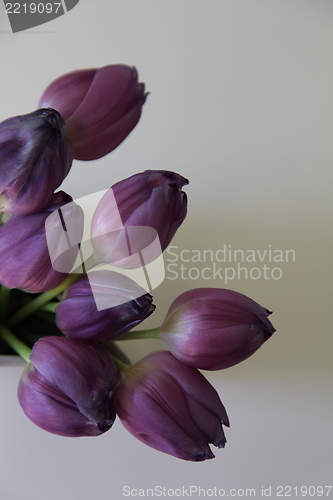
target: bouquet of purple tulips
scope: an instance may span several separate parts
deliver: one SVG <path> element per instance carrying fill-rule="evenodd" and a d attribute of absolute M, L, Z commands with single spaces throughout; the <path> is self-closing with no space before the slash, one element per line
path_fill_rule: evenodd
<path fill-rule="evenodd" d="M 147 170 L 120 181 L 101 194 L 89 218 L 80 204 L 63 191 L 55 192 L 69 172 L 73 159 L 94 160 L 111 152 L 124 140 L 138 122 L 146 96 L 144 84 L 138 82 L 137 70 L 125 65 L 110 65 L 102 68 L 76 71 L 62 76 L 51 83 L 40 98 L 39 109 L 29 114 L 10 118 L 0 123 L 0 347 L 3 354 L 15 352 L 27 361 L 18 389 L 18 399 L 23 410 L 30 420 L 46 431 L 63 436 L 98 436 L 110 429 L 117 414 L 128 431 L 148 446 L 185 460 L 202 461 L 214 457 L 209 445 L 224 448 L 226 441 L 222 425 L 229 426 L 227 413 L 216 391 L 199 370 L 221 370 L 241 362 L 253 354 L 275 331 L 269 319 L 270 311 L 240 293 L 226 289 L 200 288 L 182 293 L 172 302 L 162 326 L 149 330 L 131 330 L 154 312 L 153 297 L 142 281 L 132 278 L 146 267 L 156 264 L 186 217 L 188 196 L 181 190 L 189 181 L 175 172 Z M 153 352 L 132 366 L 115 341 L 159 337 L 169 349 Z M 153 267 L 149 278 L 159 271 Z"/>

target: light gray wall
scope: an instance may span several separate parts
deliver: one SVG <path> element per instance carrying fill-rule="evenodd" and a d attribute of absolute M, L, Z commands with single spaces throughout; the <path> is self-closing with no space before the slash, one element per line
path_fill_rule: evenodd
<path fill-rule="evenodd" d="M 76 198 L 106 188 L 122 178 L 146 169 L 172 169 L 188 177 L 189 215 L 172 244 L 177 246 L 178 264 L 202 270 L 207 265 L 212 273 L 213 263 L 180 262 L 180 251 L 212 249 L 267 250 L 265 262 L 244 262 L 249 274 L 254 267 L 278 267 L 283 272 L 280 279 L 237 276 L 237 262 L 219 263 L 215 266 L 236 269 L 236 278 L 226 283 L 218 277 L 181 280 L 167 269 L 167 278 L 154 293 L 157 310 L 146 324 L 152 327 L 160 324 L 173 298 L 186 289 L 203 286 L 229 288 L 244 293 L 274 312 L 271 319 L 278 331 L 251 359 L 226 371 L 205 374 L 217 388 L 231 418 L 226 449 L 216 451 L 216 459 L 200 464 L 186 463 L 153 450 L 136 441 L 117 421 L 112 431 L 96 439 L 67 439 L 53 436 L 35 427 L 25 418 L 16 401 L 16 387 L 23 364 L 11 367 L 0 364 L 0 499 L 33 498 L 37 500 L 87 500 L 93 498 L 123 498 L 122 487 L 141 488 L 195 486 L 205 488 L 255 488 L 258 497 L 262 487 L 272 486 L 273 499 L 278 485 L 293 487 L 331 485 L 332 455 L 332 325 L 332 56 L 332 26 L 333 2 L 324 0 L 113 0 L 82 1 L 65 16 L 26 32 L 12 34 L 1 2 L 0 7 L 0 49 L 1 83 L 0 119 L 32 111 L 47 84 L 61 74 L 76 69 L 116 63 L 135 64 L 150 93 L 139 125 L 116 151 L 93 163 L 76 161 L 62 188 Z M 163 347 L 159 342 L 137 341 L 127 344 L 126 351 L 134 362 L 150 350 Z M 273 262 L 276 250 L 295 250 L 295 262 Z M 166 253 L 166 266 L 173 257 Z"/>

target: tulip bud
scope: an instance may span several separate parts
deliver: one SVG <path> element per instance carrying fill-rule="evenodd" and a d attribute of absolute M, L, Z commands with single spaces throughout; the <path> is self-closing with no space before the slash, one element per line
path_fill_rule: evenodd
<path fill-rule="evenodd" d="M 220 448 L 225 446 L 226 441 L 223 430 L 222 424 L 229 426 L 228 418 L 224 407 L 216 391 L 199 371 L 180 362 L 167 351 L 155 351 L 134 365 L 123 371 L 121 383 L 116 395 L 115 404 L 117 413 L 126 429 L 142 442 L 151 447 L 184 460 L 201 461 L 215 457 L 208 444 L 211 443 Z"/>
<path fill-rule="evenodd" d="M 160 329 L 160 337 L 174 355 L 182 362 L 194 367 L 207 370 L 218 370 L 233 366 L 249 357 L 276 331 L 267 317 L 272 313 L 245 295 L 230 290 L 209 288 L 198 288 L 183 293 L 174 300 Z"/>
<path fill-rule="evenodd" d="M 23 410 L 29 419 L 38 426 L 47 431 L 58 435 L 70 437 L 89 436 L 97 436 L 109 430 L 115 420 L 114 395 L 119 385 L 120 377 L 118 370 L 110 354 L 100 344 L 86 344 L 70 339 L 58 337 L 43 337 L 34 344 L 30 357 L 30 361 L 27 365 L 20 380 L 18 388 L 18 398 Z"/>
<path fill-rule="evenodd" d="M 95 256 L 99 261 L 125 268 L 134 268 L 142 266 L 142 259 L 146 265 L 159 257 L 169 244 L 179 227 L 185 219 L 187 211 L 187 196 L 181 189 L 189 181 L 175 172 L 146 170 L 121 181 L 112 186 L 101 199 L 93 216 L 91 230 L 92 240 Z M 139 252 L 143 252 L 142 257 L 138 259 Z"/>
<path fill-rule="evenodd" d="M 99 158 L 114 150 L 127 136 L 135 126 L 139 120 L 146 97 L 144 84 L 138 82 L 138 74 L 134 67 L 120 64 L 116 65 L 110 65 L 97 69 L 91 69 L 79 70 L 63 75 L 52 82 L 44 92 L 39 102 L 39 107 L 52 107 L 60 112 L 66 122 L 68 134 L 73 145 L 75 158 L 82 160 L 91 160 Z"/>
<path fill-rule="evenodd" d="M 78 241 L 83 233 L 83 216 L 81 208 L 74 203 L 69 195 L 61 191 L 54 194 L 52 202 L 43 213 L 11 217 L 0 229 L 0 283 L 7 288 L 18 288 L 26 291 L 39 293 L 55 288 L 67 277 L 66 273 L 56 271 L 53 267 L 50 259 L 45 232 L 45 222 L 52 211 L 59 211 L 61 206 L 66 205 L 61 211 L 62 216 L 53 221 L 53 226 L 48 228 L 49 237 L 56 241 L 63 233 L 63 225 L 71 218 L 76 220 L 76 237 Z M 63 264 L 61 268 L 70 270 L 76 259 L 78 252 L 78 245 L 66 249 L 61 256 Z"/>
<path fill-rule="evenodd" d="M 64 121 L 58 112 L 53 109 L 39 109 L 29 114 L 12 117 L 0 123 L 0 211 L 6 211 L 16 215 L 26 215 L 42 211 L 51 201 L 54 191 L 62 182 L 68 173 L 71 167 L 73 156 L 72 146 L 66 134 Z"/>
<path fill-rule="evenodd" d="M 80 340 L 102 342 L 120 337 L 140 323 L 150 315 L 155 310 L 155 306 L 152 302 L 152 297 L 142 288 L 129 278 L 121 274 L 109 271 L 92 271 L 70 286 L 66 294 L 66 298 L 56 307 L 56 324 L 66 336 Z"/>

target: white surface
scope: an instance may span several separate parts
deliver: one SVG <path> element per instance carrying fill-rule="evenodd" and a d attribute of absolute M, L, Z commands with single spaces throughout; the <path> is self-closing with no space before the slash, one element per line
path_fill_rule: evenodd
<path fill-rule="evenodd" d="M 172 244 L 181 250 L 230 248 L 263 250 L 268 249 L 295 250 L 296 261 L 269 265 L 282 268 L 282 279 L 235 279 L 226 284 L 221 279 L 171 280 L 171 274 L 153 294 L 158 309 L 146 324 L 155 327 L 162 321 L 172 299 L 182 291 L 197 286 L 228 287 L 246 294 L 274 312 L 272 320 L 278 331 L 253 357 L 242 364 L 222 372 L 208 374 L 226 406 L 231 422 L 226 449 L 216 451 L 216 459 L 198 464 L 186 463 L 143 446 L 124 430 L 119 422 L 105 435 L 98 438 L 64 439 L 46 433 L 30 424 L 19 408 L 15 393 L 21 367 L 0 366 L 1 407 L 0 500 L 17 500 L 24 497 L 39 500 L 85 500 L 94 497 L 123 499 L 122 488 L 187 487 L 194 484 L 203 488 L 255 488 L 259 498 L 262 486 L 323 486 L 332 484 L 332 217 L 332 174 L 333 2 L 324 0 L 208 0 L 159 0 L 95 1 L 82 0 L 70 13 L 44 26 L 13 35 L 0 3 L 0 41 L 1 83 L 0 120 L 33 110 L 42 91 L 52 79 L 70 70 L 119 62 L 135 65 L 150 93 L 139 125 L 116 151 L 95 163 L 76 162 L 62 187 L 76 198 L 106 188 L 118 180 L 147 168 L 175 170 L 189 178 L 189 215 Z M 147 341 L 128 342 L 126 350 L 134 361 L 161 344 Z M 247 268 L 263 266 L 259 262 L 246 264 Z"/>
<path fill-rule="evenodd" d="M 331 484 L 332 444 L 331 422 L 332 418 L 331 385 L 321 379 L 289 377 L 275 378 L 268 369 L 263 377 L 243 373 L 243 377 L 236 375 L 236 369 L 225 371 L 223 375 L 209 374 L 209 378 L 219 392 L 228 410 L 231 421 L 231 428 L 226 430 L 228 442 L 224 450 L 216 450 L 216 459 L 202 463 L 184 462 L 146 447 L 127 433 L 118 420 L 109 432 L 97 438 L 66 439 L 42 432 L 25 418 L 16 400 L 16 387 L 21 367 L 0 367 L 0 398 L 7 403 L 1 407 L 1 491 L 3 500 L 16 500 L 29 492 L 28 498 L 55 500 L 63 499 L 123 498 L 123 486 L 139 489 L 160 486 L 170 489 L 195 486 L 205 489 L 256 489 L 256 496 L 260 498 L 261 488 L 272 486 L 272 498 L 278 486 L 314 486 Z M 2 383 L 6 376 L 6 388 Z M 200 498 L 193 493 L 192 498 Z"/>

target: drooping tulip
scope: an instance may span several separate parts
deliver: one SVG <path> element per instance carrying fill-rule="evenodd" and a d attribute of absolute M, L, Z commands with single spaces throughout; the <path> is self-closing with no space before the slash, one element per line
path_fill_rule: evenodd
<path fill-rule="evenodd" d="M 215 457 L 209 446 L 210 442 L 220 448 L 225 446 L 226 441 L 222 425 L 229 426 L 228 416 L 215 389 L 199 371 L 180 362 L 169 351 L 155 351 L 132 366 L 123 370 L 120 386 L 116 394 L 115 404 L 117 413 L 126 429 L 142 442 L 151 447 L 184 460 L 197 461 L 202 461 Z"/>
<path fill-rule="evenodd" d="M 42 213 L 23 216 L 12 216 L 0 229 L 0 283 L 7 288 L 18 288 L 26 291 L 38 293 L 52 289 L 59 285 L 66 277 L 75 261 L 79 250 L 78 245 L 68 246 L 64 238 L 64 225 L 73 219 L 75 231 L 71 235 L 73 240 L 79 241 L 83 233 L 83 216 L 81 208 L 71 201 L 71 197 L 62 191 L 54 194 L 51 204 Z M 51 261 L 46 237 L 45 222 L 51 212 L 58 212 L 61 211 L 61 217 L 54 218 L 53 223 L 48 229 L 50 238 L 59 245 L 64 241 L 65 246 L 60 257 L 61 263 L 60 269 L 67 272 L 58 272 L 53 266 Z"/>
<path fill-rule="evenodd" d="M 119 338 L 144 320 L 155 310 L 155 306 L 152 302 L 152 296 L 131 279 L 121 274 L 109 271 L 91 271 L 68 288 L 65 299 L 56 307 L 56 324 L 66 336 L 80 340 L 100 342 Z"/>
<path fill-rule="evenodd" d="M 95 256 L 98 261 L 124 268 L 136 268 L 149 263 L 159 257 L 169 244 L 179 227 L 185 219 L 187 211 L 187 195 L 181 189 L 184 185 L 188 184 L 188 180 L 176 173 L 169 171 L 147 170 L 121 181 L 112 186 L 104 195 L 98 205 L 92 220 L 91 233 Z"/>
<path fill-rule="evenodd" d="M 12 117 L 0 123 L 0 211 L 5 211 L 17 215 L 25 215 L 43 211 L 51 201 L 55 190 L 62 182 L 70 170 L 73 158 L 72 146 L 67 136 L 65 123 L 59 113 L 53 109 L 39 109 L 29 114 Z"/>
<path fill-rule="evenodd" d="M 232 366 L 248 358 L 267 340 L 271 337 L 275 330 L 268 318 L 271 312 L 243 294 L 231 290 L 210 288 L 200 288 L 187 291 L 177 297 L 173 302 L 160 329 L 160 337 L 173 354 L 180 360 L 190 366 L 207 370 L 218 370 Z"/>
<path fill-rule="evenodd" d="M 43 337 L 34 344 L 30 357 L 30 361 L 27 365 L 20 380 L 18 388 L 18 397 L 20 405 L 29 419 L 38 426 L 47 431 L 58 435 L 70 437 L 91 436 L 97 436 L 109 430 L 115 420 L 114 397 L 120 381 L 119 372 L 111 356 L 105 348 L 95 343 L 91 344 L 83 343 L 71 339 L 59 337 Z"/>
<path fill-rule="evenodd" d="M 66 122 L 68 135 L 73 145 L 75 158 L 81 160 L 91 160 L 99 158 L 114 150 L 127 136 L 135 126 L 139 120 L 146 97 L 144 84 L 138 82 L 137 70 L 133 67 L 121 64 L 107 66 L 97 69 L 90 69 L 78 70 L 61 76 L 52 82 L 45 90 L 39 102 L 39 107 L 51 107 L 58 110 Z"/>

